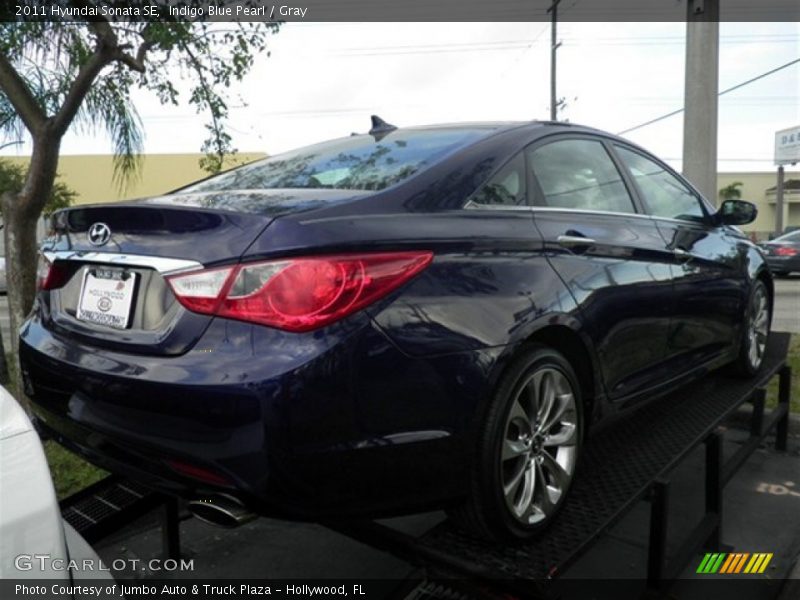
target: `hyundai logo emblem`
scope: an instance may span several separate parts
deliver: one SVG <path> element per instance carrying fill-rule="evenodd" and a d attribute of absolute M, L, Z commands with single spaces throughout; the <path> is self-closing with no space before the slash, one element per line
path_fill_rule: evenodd
<path fill-rule="evenodd" d="M 93 224 L 89 229 L 87 235 L 89 243 L 95 246 L 101 246 L 107 243 L 111 236 L 111 231 L 108 225 L 101 222 Z"/>

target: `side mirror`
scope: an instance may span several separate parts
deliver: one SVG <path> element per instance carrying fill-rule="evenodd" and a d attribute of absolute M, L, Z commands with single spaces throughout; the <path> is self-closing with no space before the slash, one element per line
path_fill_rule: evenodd
<path fill-rule="evenodd" d="M 742 225 L 750 223 L 756 219 L 758 212 L 757 206 L 750 202 L 739 200 L 725 200 L 720 207 L 716 214 L 717 220 L 720 224 L 733 225 Z"/>

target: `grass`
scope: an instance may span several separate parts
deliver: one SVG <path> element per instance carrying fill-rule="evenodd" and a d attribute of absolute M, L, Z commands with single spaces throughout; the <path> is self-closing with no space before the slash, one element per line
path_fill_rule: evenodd
<path fill-rule="evenodd" d="M 795 415 L 800 414 L 800 334 L 793 334 L 791 339 L 787 361 L 792 370 L 792 374 L 790 398 L 790 412 Z M 774 377 L 771 381 L 767 388 L 767 407 L 774 407 L 777 403 L 778 381 L 778 377 Z"/>
<path fill-rule="evenodd" d="M 106 476 L 106 472 L 86 462 L 54 441 L 50 440 L 44 443 L 44 450 L 50 468 L 56 491 L 59 500 L 85 488 Z"/>

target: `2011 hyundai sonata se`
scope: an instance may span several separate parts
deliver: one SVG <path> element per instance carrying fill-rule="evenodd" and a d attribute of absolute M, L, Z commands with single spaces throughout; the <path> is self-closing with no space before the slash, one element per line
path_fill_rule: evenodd
<path fill-rule="evenodd" d="M 717 211 L 663 162 L 625 140 L 592 129 L 560 123 L 491 123 L 397 129 L 375 118 L 371 132 L 319 144 L 247 165 L 160 197 L 124 204 L 79 206 L 57 213 L 42 259 L 37 303 L 21 332 L 21 358 L 27 389 L 42 427 L 93 462 L 166 491 L 205 501 L 207 518 L 219 505 L 296 518 L 351 514 L 385 514 L 445 506 L 472 531 L 497 538 L 525 538 L 550 522 L 566 499 L 588 429 L 612 414 L 734 361 L 739 373 L 752 374 L 760 367 L 770 324 L 773 286 L 761 252 L 735 227 L 756 217 L 753 204 L 729 200 Z"/>

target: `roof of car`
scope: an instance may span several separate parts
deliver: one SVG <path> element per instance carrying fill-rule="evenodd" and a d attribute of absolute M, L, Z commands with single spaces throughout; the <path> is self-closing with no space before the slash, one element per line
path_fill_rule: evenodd
<path fill-rule="evenodd" d="M 530 121 L 488 121 L 462 122 L 416 125 L 397 127 L 397 131 L 404 131 L 442 129 L 458 129 L 485 130 L 489 133 L 499 133 L 524 128 L 533 130 L 541 128 L 568 128 L 577 132 L 583 132 L 614 136 L 614 134 L 588 126 L 559 121 L 538 120 Z"/>

